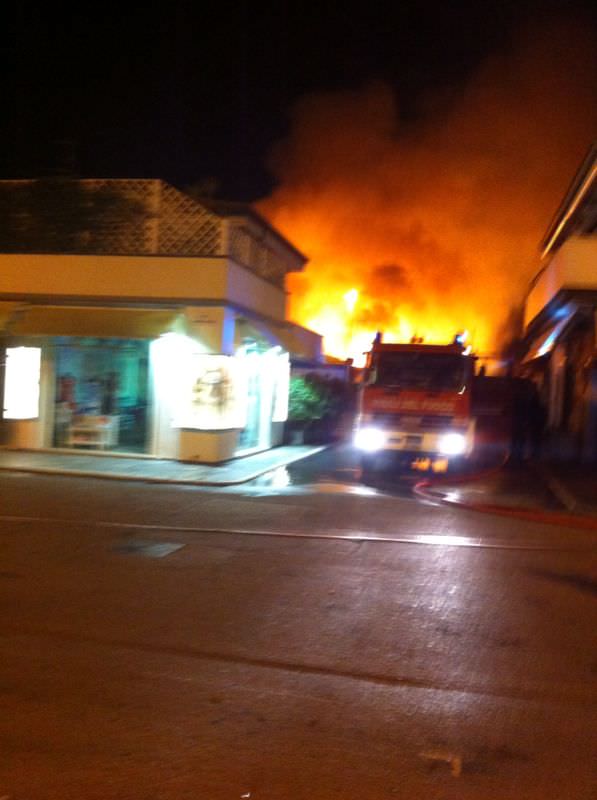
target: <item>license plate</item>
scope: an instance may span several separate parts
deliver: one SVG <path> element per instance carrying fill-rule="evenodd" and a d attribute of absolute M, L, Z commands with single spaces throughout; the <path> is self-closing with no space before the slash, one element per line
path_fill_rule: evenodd
<path fill-rule="evenodd" d="M 408 435 L 405 437 L 406 445 L 407 447 L 411 447 L 417 449 L 421 447 L 422 441 L 422 437 L 417 435 Z"/>
<path fill-rule="evenodd" d="M 402 416 L 402 423 L 404 428 L 412 430 L 420 427 L 422 421 L 422 417 L 418 417 Z"/>

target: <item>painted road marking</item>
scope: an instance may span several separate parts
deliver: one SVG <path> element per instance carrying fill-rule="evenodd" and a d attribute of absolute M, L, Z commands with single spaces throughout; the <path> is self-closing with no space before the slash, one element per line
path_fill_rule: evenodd
<path fill-rule="evenodd" d="M 445 534 L 417 534 L 398 536 L 382 536 L 359 531 L 340 533 L 330 533 L 251 530 L 250 529 L 185 526 L 128 522 L 92 521 L 34 516 L 0 515 L 0 521 L 23 523 L 39 522 L 51 524 L 92 527 L 104 529 L 139 531 L 156 531 L 172 533 L 193 533 L 209 535 L 231 535 L 313 540 L 323 541 L 327 540 L 360 543 L 371 543 L 402 544 L 453 547 L 464 547 L 481 549 L 523 551 L 558 551 L 576 552 L 597 549 L 597 541 L 581 545 L 574 545 L 569 541 L 561 545 L 549 545 L 542 542 L 512 542 L 501 540 L 488 541 L 480 537 L 473 537 Z"/>

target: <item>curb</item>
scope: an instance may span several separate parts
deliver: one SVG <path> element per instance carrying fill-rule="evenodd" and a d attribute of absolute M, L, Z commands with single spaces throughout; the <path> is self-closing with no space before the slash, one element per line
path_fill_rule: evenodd
<path fill-rule="evenodd" d="M 309 451 L 283 461 L 265 466 L 251 473 L 240 478 L 219 481 L 206 479 L 175 478 L 152 476 L 131 475 L 120 473 L 114 473 L 92 470 L 83 470 L 43 467 L 10 466 L 0 465 L 0 471 L 33 474 L 52 475 L 70 477 L 94 478 L 118 481 L 124 481 L 146 483 L 216 487 L 221 486 L 236 486 L 254 480 L 259 477 L 278 468 L 287 466 L 324 450 L 327 446 L 323 445 L 314 448 Z"/>

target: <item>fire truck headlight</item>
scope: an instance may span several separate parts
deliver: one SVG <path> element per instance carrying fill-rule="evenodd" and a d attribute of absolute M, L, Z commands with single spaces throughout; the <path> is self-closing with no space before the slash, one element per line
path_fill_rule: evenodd
<path fill-rule="evenodd" d="M 467 441 L 464 434 L 452 432 L 442 436 L 439 442 L 439 450 L 444 455 L 453 455 L 451 456 L 461 455 L 466 451 Z"/>
<path fill-rule="evenodd" d="M 355 447 L 363 451 L 372 452 L 379 450 L 384 446 L 386 440 L 386 436 L 384 431 L 378 428 L 366 427 L 358 430 L 355 435 L 354 440 Z"/>

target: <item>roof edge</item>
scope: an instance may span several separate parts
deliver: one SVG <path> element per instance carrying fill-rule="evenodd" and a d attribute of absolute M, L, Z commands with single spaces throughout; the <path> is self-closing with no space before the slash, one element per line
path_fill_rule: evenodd
<path fill-rule="evenodd" d="M 580 166 L 574 176 L 543 237 L 540 243 L 541 257 L 543 258 L 550 252 L 562 229 L 594 181 L 597 174 L 597 142 L 594 142 L 589 148 Z"/>

